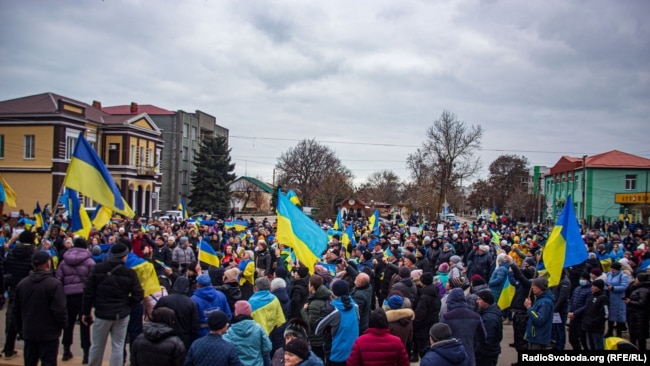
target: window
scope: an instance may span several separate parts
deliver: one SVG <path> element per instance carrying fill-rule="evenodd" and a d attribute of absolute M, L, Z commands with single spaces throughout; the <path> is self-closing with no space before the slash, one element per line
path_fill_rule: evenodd
<path fill-rule="evenodd" d="M 188 149 L 187 147 L 183 147 L 183 160 L 186 161 L 188 160 Z"/>
<path fill-rule="evenodd" d="M 65 159 L 69 161 L 72 157 L 77 140 L 77 136 L 67 136 L 66 139 L 66 146 Z"/>
<path fill-rule="evenodd" d="M 24 138 L 24 159 L 34 159 L 35 157 L 35 135 L 25 135 Z"/>
<path fill-rule="evenodd" d="M 0 135 L 0 159 L 3 159 L 4 157 L 4 151 L 5 145 L 4 140 L 5 142 L 4 135 Z"/>
<path fill-rule="evenodd" d="M 192 141 L 195 141 L 197 137 L 197 129 L 196 127 L 192 127 L 191 133 L 191 137 Z"/>
<path fill-rule="evenodd" d="M 153 150 L 151 149 L 147 149 L 146 154 L 146 166 L 149 167 L 153 167 L 152 161 L 153 155 Z"/>
<path fill-rule="evenodd" d="M 187 124 L 183 124 L 183 138 L 187 138 L 188 136 L 189 125 Z"/>
<path fill-rule="evenodd" d="M 134 145 L 130 145 L 130 157 L 129 159 L 131 167 L 136 165 L 136 146 Z"/>
<path fill-rule="evenodd" d="M 636 180 L 637 176 L 635 175 L 626 175 L 625 178 L 625 190 L 636 190 Z"/>
<path fill-rule="evenodd" d="M 145 148 L 141 146 L 139 148 L 138 165 L 140 166 L 144 166 L 145 164 Z"/>

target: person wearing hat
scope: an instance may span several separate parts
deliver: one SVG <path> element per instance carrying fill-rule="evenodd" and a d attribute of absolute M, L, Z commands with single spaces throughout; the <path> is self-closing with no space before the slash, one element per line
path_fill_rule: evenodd
<path fill-rule="evenodd" d="M 588 340 L 589 350 L 604 350 L 604 339 L 605 325 L 607 321 L 609 313 L 609 305 L 610 299 L 605 290 L 605 282 L 599 279 L 595 279 L 591 284 L 592 297 L 587 303 L 582 322 L 582 329 L 586 334 Z"/>
<path fill-rule="evenodd" d="M 233 344 L 237 349 L 241 364 L 245 366 L 268 365 L 270 362 L 270 353 L 272 349 L 271 341 L 263 329 L 251 316 L 252 311 L 250 303 L 244 300 L 240 300 L 235 303 L 235 310 L 232 322 L 223 339 Z"/>
<path fill-rule="evenodd" d="M 477 302 L 480 315 L 486 332 L 486 336 L 483 341 L 475 345 L 475 357 L 477 366 L 497 366 L 498 360 L 501 349 L 500 344 L 503 338 L 503 332 L 502 311 L 495 302 L 495 297 L 490 290 L 483 290 L 477 293 Z"/>
<path fill-rule="evenodd" d="M 605 337 L 611 337 L 614 333 L 614 329 L 616 329 L 616 336 L 621 338 L 621 334 L 626 328 L 626 323 L 627 319 L 626 312 L 626 305 L 624 301 L 626 290 L 630 284 L 629 279 L 622 271 L 622 265 L 618 262 L 613 262 L 611 265 L 610 270 L 607 274 L 605 284 L 609 294 L 609 299 L 610 303 L 608 323 L 608 329 Z"/>
<path fill-rule="evenodd" d="M 125 265 L 130 249 L 124 244 L 119 242 L 110 247 L 111 258 L 102 263 L 96 264 L 88 277 L 84 289 L 81 314 L 81 322 L 88 327 L 92 323 L 92 340 L 89 355 L 89 365 L 101 365 L 108 337 L 110 333 L 112 343 L 110 359 L 110 365 L 122 365 L 124 361 L 123 350 L 132 307 L 142 302 L 144 297 L 144 291 L 135 271 Z M 94 318 L 91 314 L 91 309 L 95 307 Z"/>
<path fill-rule="evenodd" d="M 369 327 L 367 331 L 355 340 L 351 353 L 347 360 L 347 366 L 378 365 L 393 365 L 406 366 L 410 365 L 408 355 L 404 346 L 400 338 L 390 333 L 387 317 L 383 309 L 377 308 L 370 313 Z"/>
<path fill-rule="evenodd" d="M 272 262 L 271 255 L 268 250 L 268 244 L 262 239 L 257 242 L 255 257 L 255 260 L 257 276 L 260 277 L 266 276 L 271 274 Z"/>
<path fill-rule="evenodd" d="M 413 348 L 410 359 L 416 363 L 418 356 L 421 352 L 428 344 L 428 331 L 432 325 L 439 321 L 439 317 L 441 305 L 441 300 L 439 288 L 434 282 L 434 278 L 433 274 L 429 272 L 425 272 L 422 276 L 420 281 L 422 285 L 420 291 L 420 295 L 415 312 L 415 317 L 413 321 L 413 327 L 414 331 L 413 338 Z"/>
<path fill-rule="evenodd" d="M 484 278 L 477 274 L 474 274 L 470 279 L 470 290 L 466 297 L 467 303 L 470 309 L 478 313 L 477 294 L 481 291 L 489 288 Z"/>
<path fill-rule="evenodd" d="M 493 256 L 490 252 L 490 246 L 486 244 L 480 244 L 475 252 L 473 256 L 470 260 L 468 257 L 468 264 L 471 260 L 471 266 L 468 267 L 468 276 L 471 278 L 475 274 L 479 274 L 485 279 L 489 279 L 492 266 L 494 262 Z"/>
<path fill-rule="evenodd" d="M 63 329 L 67 324 L 66 299 L 62 284 L 59 280 L 55 279 L 51 270 L 51 257 L 47 252 L 37 251 L 33 255 L 31 260 L 34 270 L 16 286 L 14 295 L 13 320 L 17 332 L 21 334 L 25 344 L 24 351 L 24 365 L 37 365 L 40 359 L 42 364 L 56 365 L 57 361 L 59 338 Z"/>
<path fill-rule="evenodd" d="M 581 325 L 587 303 L 591 298 L 592 293 L 591 288 L 591 278 L 589 272 L 581 272 L 579 279 L 579 286 L 574 289 L 569 302 L 568 313 L 567 318 L 570 320 L 568 336 L 572 349 L 578 351 L 583 350 L 588 350 L 588 346 L 586 334 L 582 329 L 582 325 Z"/>
<path fill-rule="evenodd" d="M 630 342 L 638 347 L 639 351 L 646 352 L 646 340 L 648 337 L 648 324 L 649 318 L 648 305 L 650 298 L 650 274 L 646 273 L 639 273 L 636 279 L 631 286 L 631 291 L 629 297 L 624 300 L 628 307 L 627 312 L 629 319 L 629 328 Z"/>
<path fill-rule="evenodd" d="M 309 296 L 307 301 L 301 311 L 301 318 L 308 324 L 309 338 L 312 350 L 321 360 L 325 360 L 324 340 L 324 336 L 315 334 L 316 327 L 321 319 L 331 313 L 334 309 L 331 304 L 332 292 L 324 284 L 323 276 L 315 275 L 309 276 Z"/>
<path fill-rule="evenodd" d="M 383 307 L 386 312 L 389 327 L 391 334 L 399 337 L 403 344 L 407 349 L 407 353 L 412 348 L 413 328 L 413 319 L 415 318 L 415 314 L 412 309 L 404 306 L 405 300 L 399 293 L 395 292 L 395 294 L 391 295 L 385 302 Z"/>
<path fill-rule="evenodd" d="M 552 291 L 548 290 L 548 280 L 544 277 L 538 277 L 532 281 L 531 290 L 535 297 L 534 304 L 530 298 L 525 299 L 524 305 L 527 309 L 528 319 L 525 335 L 525 339 L 528 343 L 528 350 L 544 350 L 551 340 L 551 334 L 554 309 L 554 296 Z"/>
<path fill-rule="evenodd" d="M 295 318 L 288 321 L 284 333 L 284 343 L 285 345 L 296 339 L 300 339 L 306 342 L 309 348 L 309 357 L 300 365 L 319 366 L 323 366 L 323 362 L 313 351 L 309 345 L 310 341 L 308 336 L 309 332 L 309 325 L 304 320 Z M 271 360 L 271 366 L 285 366 L 284 349 L 284 345 L 283 347 L 275 351 Z"/>
<path fill-rule="evenodd" d="M 332 340 L 330 350 L 326 349 L 325 352 L 329 365 L 335 366 L 344 365 L 352 349 L 353 344 L 359 334 L 359 327 L 356 306 L 349 295 L 349 284 L 344 280 L 336 280 L 331 284 L 332 298 L 331 304 L 335 309 L 322 319 L 318 324 L 315 330 L 315 335 L 324 335 L 327 331 L 331 336 Z"/>
<path fill-rule="evenodd" d="M 203 337 L 209 333 L 209 328 L 207 320 L 209 314 L 215 311 L 220 311 L 225 313 L 230 320 L 232 314 L 225 295 L 221 292 L 216 290 L 212 285 L 211 279 L 208 274 L 202 274 L 197 277 L 197 287 L 190 299 L 192 299 L 196 303 L 199 317 L 199 329 L 197 333 L 197 337 Z"/>
<path fill-rule="evenodd" d="M 182 236 L 179 240 L 179 245 L 174 248 L 172 252 L 172 261 L 178 263 L 183 274 L 190 268 L 191 268 L 190 263 L 195 262 L 196 258 L 194 251 L 192 249 L 191 244 L 187 236 Z"/>
<path fill-rule="evenodd" d="M 442 264 L 443 263 L 448 263 L 451 265 L 450 260 L 451 262 L 451 257 L 455 256 L 455 254 L 454 249 L 452 244 L 447 242 L 442 246 L 442 250 L 439 251 L 438 254 L 435 265 L 438 266 Z M 436 239 L 435 242 L 437 243 L 439 239 Z"/>
<path fill-rule="evenodd" d="M 429 340 L 431 345 L 426 351 L 421 361 L 420 366 L 467 366 L 471 365 L 470 356 L 461 341 L 452 337 L 452 331 L 448 324 L 442 323 L 437 323 L 432 326 L 429 331 Z"/>
<path fill-rule="evenodd" d="M 481 342 L 486 336 L 486 332 L 479 314 L 469 309 L 462 288 L 453 288 L 450 292 L 447 298 L 446 304 L 448 311 L 440 314 L 440 322 L 448 324 L 452 331 L 453 336 L 461 341 L 469 357 L 469 364 L 475 366 L 474 348 L 474 344 Z"/>
<path fill-rule="evenodd" d="M 293 267 L 290 275 L 294 278 L 290 288 L 291 310 L 290 314 L 292 319 L 301 319 L 301 310 L 306 303 L 309 295 L 309 270 L 305 267 L 302 266 L 298 267 Z"/>
<path fill-rule="evenodd" d="M 287 343 L 284 347 L 284 365 L 286 366 L 309 365 L 310 352 L 309 345 L 306 341 L 300 338 L 296 338 Z"/>
<path fill-rule="evenodd" d="M 14 306 L 14 294 L 16 287 L 21 280 L 27 277 L 32 269 L 32 257 L 35 251 L 34 240 L 35 238 L 33 233 L 29 231 L 22 231 L 16 239 L 15 235 L 11 240 L 16 240 L 17 244 L 7 252 L 4 264 L 4 273 L 8 278 L 4 284 L 8 294 L 8 302 L 7 313 L 10 314 Z M 3 351 L 5 359 L 10 359 L 16 356 L 15 344 L 17 337 L 16 327 L 10 316 L 5 325 L 6 329 L 5 331 L 6 337 Z"/>
<path fill-rule="evenodd" d="M 61 262 L 56 271 L 56 278 L 62 281 L 65 295 L 68 313 L 68 323 L 64 330 L 62 342 L 64 349 L 62 361 L 67 361 L 73 357 L 70 349 L 73 342 L 73 338 L 74 328 L 81 311 L 83 292 L 84 285 L 95 263 L 90 253 L 87 248 L 88 246 L 86 241 L 83 237 L 74 238 L 74 247 L 66 251 Z M 88 354 L 90 346 L 90 328 L 80 322 L 80 333 L 81 347 L 83 351 L 83 360 L 88 361 Z"/>
<path fill-rule="evenodd" d="M 164 366 L 180 366 L 184 363 L 186 352 L 186 347 L 175 331 L 176 321 L 176 316 L 174 310 L 164 307 L 160 307 L 152 311 L 151 318 L 151 322 L 144 323 L 143 328 L 143 332 L 135 339 L 131 348 L 130 361 L 131 366 L 151 365 Z"/>
<path fill-rule="evenodd" d="M 154 308 L 154 310 L 160 307 L 166 307 L 171 309 L 175 312 L 176 320 L 174 328 L 177 333 L 183 342 L 186 350 L 189 350 L 193 340 L 195 340 L 199 329 L 199 322 L 198 309 L 196 304 L 189 296 L 189 281 L 187 277 L 181 276 L 174 283 L 170 294 L 159 299 Z"/>
<path fill-rule="evenodd" d="M 217 290 L 222 292 L 226 296 L 231 312 L 234 313 L 234 306 L 236 302 L 242 299 L 242 293 L 238 283 L 238 278 L 240 273 L 239 268 L 233 267 L 224 271 L 223 277 L 223 281 L 222 285 L 218 286 L 212 286 Z"/>
<path fill-rule="evenodd" d="M 229 324 L 229 318 L 227 314 L 221 311 L 217 310 L 209 313 L 207 317 L 207 325 L 210 332 L 205 336 L 200 338 L 193 342 L 186 356 L 184 366 L 211 366 L 215 365 L 226 366 L 237 366 L 241 364 L 236 347 L 232 344 L 224 339 L 223 336 L 228 330 Z"/>
<path fill-rule="evenodd" d="M 409 300 L 408 306 L 411 307 L 415 304 L 415 300 L 417 296 L 417 287 L 411 276 L 411 270 L 407 267 L 403 266 L 399 268 L 398 273 L 399 277 L 398 281 L 393 284 L 390 289 L 390 293 L 397 291 L 403 295 L 403 297 Z"/>

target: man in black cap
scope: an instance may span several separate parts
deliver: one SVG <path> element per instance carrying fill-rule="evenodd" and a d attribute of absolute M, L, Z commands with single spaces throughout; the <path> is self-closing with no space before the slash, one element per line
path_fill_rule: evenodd
<path fill-rule="evenodd" d="M 112 348 L 110 360 L 110 365 L 122 365 L 124 361 L 123 351 L 127 328 L 132 307 L 142 302 L 144 293 L 135 271 L 124 265 L 130 248 L 120 242 L 111 247 L 112 256 L 108 261 L 95 265 L 88 278 L 84 290 L 81 315 L 82 314 L 81 322 L 89 326 L 94 320 L 90 309 L 95 308 L 95 321 L 92 330 L 92 344 L 90 349 L 89 362 L 90 366 L 100 366 L 102 362 L 104 351 L 109 333 L 112 341 Z"/>
<path fill-rule="evenodd" d="M 525 339 L 528 343 L 528 350 L 544 350 L 550 342 L 554 307 L 554 296 L 552 291 L 548 290 L 548 280 L 544 277 L 538 277 L 532 281 L 531 289 L 536 298 L 534 304 L 530 298 L 525 299 L 524 305 L 527 309 L 528 319 L 525 335 Z"/>
<path fill-rule="evenodd" d="M 482 319 L 486 332 L 486 337 L 480 342 L 475 345 L 475 358 L 477 366 L 496 366 L 498 362 L 498 358 L 501 351 L 500 343 L 501 343 L 503 336 L 502 310 L 495 303 L 495 299 L 490 290 L 486 289 L 477 293 L 477 303 L 480 315 Z"/>
<path fill-rule="evenodd" d="M 27 277 L 32 269 L 32 257 L 35 251 L 34 240 L 34 234 L 29 231 L 24 231 L 19 234 L 17 241 L 17 245 L 7 253 L 4 268 L 4 273 L 9 279 L 4 283 L 9 294 L 7 311 L 6 316 L 5 331 L 6 337 L 3 351 L 5 360 L 11 359 L 16 356 L 15 343 L 17 335 L 16 327 L 13 323 L 12 314 L 14 307 L 14 294 L 17 284 L 23 279 Z"/>
<path fill-rule="evenodd" d="M 294 279 L 290 289 L 291 309 L 291 318 L 301 319 L 301 316 L 300 312 L 306 303 L 309 295 L 309 270 L 305 267 L 301 266 L 292 268 L 292 276 Z"/>
<path fill-rule="evenodd" d="M 194 341 L 187 354 L 185 360 L 185 366 L 205 366 L 220 365 L 229 366 L 240 365 L 240 361 L 235 346 L 222 338 L 223 334 L 227 332 L 229 324 L 228 317 L 224 312 L 218 310 L 209 313 L 207 320 L 207 324 L 209 328 L 209 334 Z"/>
<path fill-rule="evenodd" d="M 15 290 L 15 305 L 13 313 L 14 323 L 18 332 L 22 334 L 24 341 L 24 364 L 28 366 L 37 365 L 40 360 L 43 365 L 56 365 L 57 361 L 59 339 L 62 331 L 67 323 L 66 299 L 61 282 L 54 278 L 51 268 L 51 257 L 47 252 L 39 251 L 32 256 L 32 264 L 34 269 L 27 278 L 20 281 Z"/>
<path fill-rule="evenodd" d="M 452 337 L 452 332 L 450 326 L 444 323 L 437 323 L 432 326 L 429 331 L 429 338 L 431 345 L 422 359 L 420 365 L 423 366 L 450 366 L 455 365 L 462 366 L 466 366 L 470 365 L 470 359 L 461 341 Z"/>
<path fill-rule="evenodd" d="M 600 279 L 596 279 L 591 283 L 592 298 L 587 302 L 582 323 L 582 330 L 586 332 L 590 350 L 604 350 L 604 337 L 605 327 L 609 314 L 609 297 L 604 290 L 605 286 L 605 282 Z"/>

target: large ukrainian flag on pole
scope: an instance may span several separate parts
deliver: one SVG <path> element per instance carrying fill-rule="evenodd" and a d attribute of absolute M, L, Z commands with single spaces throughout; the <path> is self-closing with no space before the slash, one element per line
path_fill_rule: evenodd
<path fill-rule="evenodd" d="M 220 267 L 220 261 L 216 253 L 209 243 L 202 240 L 199 244 L 199 261 L 215 267 Z"/>
<path fill-rule="evenodd" d="M 314 274 L 314 266 L 327 247 L 327 236 L 325 232 L 288 199 L 286 195 L 280 191 L 278 192 L 277 219 L 277 241 L 292 248 L 298 260 L 308 268 L 310 273 Z"/>
<path fill-rule="evenodd" d="M 92 226 L 90 219 L 86 211 L 79 200 L 78 193 L 74 190 L 66 187 L 65 193 L 66 207 L 68 211 L 68 215 L 70 219 L 71 229 L 74 235 L 82 236 L 84 239 L 88 239 Z"/>
<path fill-rule="evenodd" d="M 371 232 L 375 235 L 379 235 L 379 213 L 378 209 L 375 209 L 373 213 L 369 218 L 369 228 Z"/>
<path fill-rule="evenodd" d="M 102 161 L 85 138 L 82 133 L 80 133 L 70 162 L 67 170 L 63 185 L 79 192 L 105 207 L 127 217 L 133 217 L 134 213 L 122 196 L 115 182 Z"/>
<path fill-rule="evenodd" d="M 561 277 L 561 273 L 564 268 L 580 264 L 587 260 L 588 254 L 582 238 L 570 194 L 567 198 L 565 206 L 554 227 L 547 242 L 542 251 L 542 256 L 543 262 L 549 276 L 549 287 L 555 286 L 559 284 Z"/>
<path fill-rule="evenodd" d="M 17 198 L 15 191 L 11 187 L 1 174 L 0 177 L 0 203 L 4 203 L 8 206 L 16 208 L 17 206 L 16 202 Z"/>

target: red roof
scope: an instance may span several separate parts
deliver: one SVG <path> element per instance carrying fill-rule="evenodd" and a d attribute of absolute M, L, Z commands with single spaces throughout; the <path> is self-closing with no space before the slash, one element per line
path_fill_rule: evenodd
<path fill-rule="evenodd" d="M 587 168 L 641 168 L 645 169 L 650 168 L 650 159 L 645 158 L 616 150 L 586 157 L 586 164 Z M 550 170 L 549 175 L 554 175 L 559 173 L 582 169 L 582 158 L 563 156 Z"/>
<path fill-rule="evenodd" d="M 114 115 L 135 115 L 143 113 L 146 113 L 150 115 L 172 115 L 176 113 L 150 104 L 141 105 L 137 104 L 139 105 L 135 105 L 135 111 L 132 111 L 132 105 L 124 105 L 105 107 L 101 108 L 103 112 Z"/>

